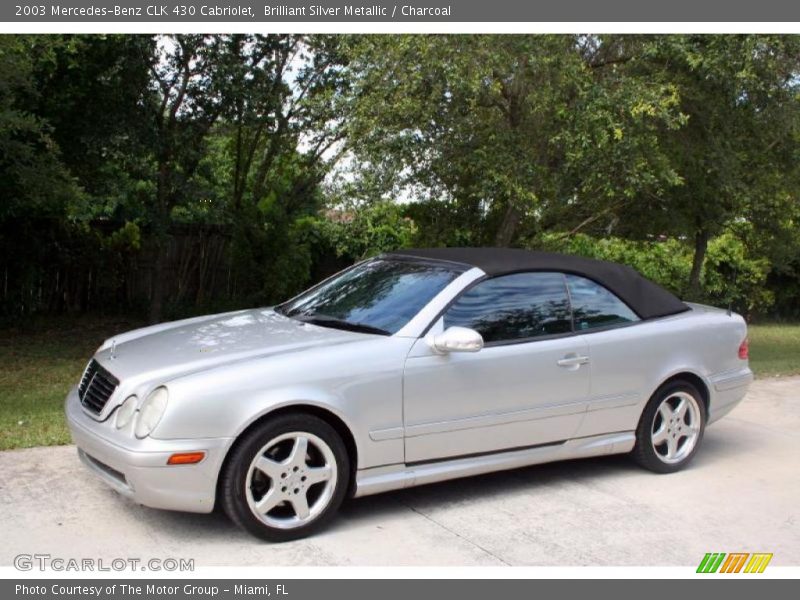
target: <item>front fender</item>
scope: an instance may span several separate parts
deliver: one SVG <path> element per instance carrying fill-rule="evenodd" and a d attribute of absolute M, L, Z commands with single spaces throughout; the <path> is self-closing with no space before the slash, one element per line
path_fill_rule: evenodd
<path fill-rule="evenodd" d="M 195 437 L 224 437 L 235 439 L 253 423 L 273 411 L 293 406 L 300 408 L 309 406 L 329 412 L 345 424 L 351 432 L 357 448 L 360 468 L 403 463 L 403 439 L 370 439 L 370 431 L 402 427 L 402 365 L 411 343 L 406 339 L 381 337 L 361 344 L 351 344 L 334 352 L 317 349 L 299 354 L 278 356 L 235 364 L 178 378 L 166 383 L 170 395 L 167 410 L 152 435 L 156 439 L 183 439 Z"/>

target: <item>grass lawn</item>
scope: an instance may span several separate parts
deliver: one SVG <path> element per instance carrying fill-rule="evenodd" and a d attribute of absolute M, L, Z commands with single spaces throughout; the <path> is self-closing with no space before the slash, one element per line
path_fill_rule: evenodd
<path fill-rule="evenodd" d="M 88 359 L 103 340 L 116 333 L 134 328 L 138 324 L 122 320 L 82 318 L 56 321 L 50 320 L 39 323 L 27 330 L 0 330 L 0 450 L 35 446 L 64 444 L 69 442 L 69 435 L 63 417 L 63 401 L 70 387 L 76 384 Z M 800 374 L 800 324 L 782 325 L 754 325 L 750 327 L 750 363 L 757 376 L 772 376 Z"/>
<path fill-rule="evenodd" d="M 750 365 L 757 376 L 783 376 L 800 374 L 800 324 L 761 324 L 763 325 L 749 325 L 750 355 Z"/>
<path fill-rule="evenodd" d="M 63 416 L 63 403 L 69 389 L 77 383 L 88 360 L 102 341 L 111 335 L 133 328 L 134 324 L 118 319 L 79 318 L 67 320 L 49 320 L 37 323 L 24 330 L 0 330 L 0 450 L 35 446 L 65 444 L 71 440 Z"/>

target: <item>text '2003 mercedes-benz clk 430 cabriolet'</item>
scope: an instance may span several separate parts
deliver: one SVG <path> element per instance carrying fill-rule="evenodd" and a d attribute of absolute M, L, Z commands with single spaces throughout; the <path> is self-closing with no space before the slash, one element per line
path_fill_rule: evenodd
<path fill-rule="evenodd" d="M 281 305 L 166 323 L 117 335 L 100 346 L 65 403 L 68 421 L 82 461 L 114 489 L 148 507 L 208 513 L 219 504 L 234 522 L 264 539 L 279 541 L 306 536 L 330 519 L 346 496 L 360 496 L 460 477 L 563 459 L 627 453 L 649 470 L 665 474 L 683 468 L 697 452 L 706 426 L 729 412 L 744 396 L 751 379 L 744 319 L 728 311 L 684 302 L 627 267 L 583 258 L 510 249 L 450 249 L 401 250 L 358 263 Z"/>

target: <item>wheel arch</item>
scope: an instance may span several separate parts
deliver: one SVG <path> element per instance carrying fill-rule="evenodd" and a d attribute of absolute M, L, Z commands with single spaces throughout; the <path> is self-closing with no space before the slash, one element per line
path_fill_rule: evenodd
<path fill-rule="evenodd" d="M 659 390 L 665 386 L 680 381 L 688 383 L 694 386 L 700 394 L 705 408 L 706 416 L 709 416 L 711 396 L 710 395 L 710 389 L 708 383 L 698 374 L 688 370 L 682 370 L 670 376 L 660 383 L 649 397 L 648 400 Z"/>
<path fill-rule="evenodd" d="M 324 421 L 333 428 L 340 436 L 345 445 L 350 463 L 350 475 L 347 495 L 352 496 L 355 489 L 356 474 L 358 462 L 358 449 L 353 432 L 343 419 L 333 411 L 325 407 L 310 403 L 299 402 L 281 405 L 265 412 L 254 419 L 238 433 L 227 449 L 217 474 L 215 501 L 215 506 L 219 505 L 221 475 L 227 467 L 231 456 L 238 443 L 249 433 L 268 419 L 287 414 L 305 414 L 312 415 Z"/>

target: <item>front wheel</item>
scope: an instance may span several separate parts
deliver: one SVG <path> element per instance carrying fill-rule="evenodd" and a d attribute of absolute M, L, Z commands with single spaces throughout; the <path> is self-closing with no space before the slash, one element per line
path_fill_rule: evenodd
<path fill-rule="evenodd" d="M 305 537 L 325 524 L 341 505 L 349 485 L 349 461 L 344 443 L 333 427 L 317 417 L 303 414 L 288 414 L 269 419 L 247 434 L 235 447 L 221 477 L 221 500 L 224 510 L 233 521 L 251 533 L 266 540 L 279 542 Z"/>
<path fill-rule="evenodd" d="M 706 412 L 705 405 L 699 392 L 694 386 L 686 382 L 673 382 L 662 387 L 655 393 L 646 406 L 636 432 L 636 444 L 631 456 L 642 466 L 657 473 L 671 473 L 684 468 L 693 458 L 701 443 L 706 423 Z"/>

